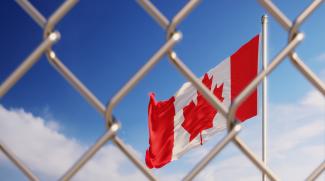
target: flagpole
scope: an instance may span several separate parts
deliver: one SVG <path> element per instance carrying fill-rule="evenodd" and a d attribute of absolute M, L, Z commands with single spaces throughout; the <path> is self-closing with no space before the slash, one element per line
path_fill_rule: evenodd
<path fill-rule="evenodd" d="M 268 117 L 267 92 L 267 77 L 266 75 L 263 79 L 262 86 L 262 159 L 265 165 L 267 164 L 267 129 Z M 267 67 L 267 43 L 268 17 L 266 14 L 262 16 L 262 67 L 264 71 Z M 263 181 L 266 181 L 267 178 L 265 173 L 263 173 L 262 178 Z"/>

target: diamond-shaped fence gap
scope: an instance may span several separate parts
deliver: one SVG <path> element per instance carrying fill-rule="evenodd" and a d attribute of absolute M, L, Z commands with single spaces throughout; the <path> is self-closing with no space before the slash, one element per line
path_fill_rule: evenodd
<path fill-rule="evenodd" d="M 306 92 L 310 90 L 311 86 L 310 82 L 306 81 L 306 80 L 303 75 L 301 75 L 299 71 L 293 66 L 289 59 L 287 59 L 280 65 L 279 65 L 269 77 L 269 96 L 273 98 L 274 97 L 273 101 L 277 102 L 281 101 L 286 102 L 294 101 L 302 92 Z M 284 90 L 290 90 L 290 89 L 294 90 L 298 90 L 288 93 L 282 91 Z M 281 99 L 277 98 L 279 95 L 283 95 L 286 94 L 288 95 Z M 288 73 L 288 75 L 284 77 L 283 75 L 284 73 Z M 280 84 L 282 86 L 276 86 Z M 300 81 L 295 81 L 298 80 Z"/>
<path fill-rule="evenodd" d="M 308 176 L 322 161 L 320 158 L 322 157 L 324 148 L 311 146 L 317 139 L 322 137 L 323 135 L 319 134 L 319 129 L 314 127 L 321 123 L 314 120 L 311 120 L 309 124 L 304 128 L 305 130 L 312 129 L 316 132 L 318 132 L 318 134 L 312 137 L 302 138 L 297 135 L 294 139 L 293 137 L 303 130 L 296 127 L 289 129 L 292 134 L 285 135 L 285 137 L 281 138 L 275 137 L 270 143 L 271 150 L 270 151 L 270 159 L 269 164 L 273 166 L 274 170 L 285 180 L 294 180 L 301 179 Z M 308 164 L 306 164 L 306 160 L 301 159 L 297 159 L 302 152 L 308 155 L 310 154 Z M 300 139 L 299 142 L 305 142 L 302 144 L 297 144 L 297 139 Z M 288 175 L 287 172 L 294 173 L 300 173 Z M 294 164 L 300 166 L 290 166 L 293 162 Z M 295 148 L 290 151 L 288 150 L 291 148 Z M 297 125 L 301 125 L 301 123 L 296 123 Z M 282 145 L 285 143 L 285 146 Z"/>
<path fill-rule="evenodd" d="M 75 176 L 74 180 L 91 180 L 95 177 L 98 179 L 105 180 L 108 178 L 114 180 L 146 180 L 146 178 L 143 174 L 139 172 L 136 166 L 129 160 L 116 148 L 114 144 L 108 143 L 95 155 L 93 159 L 88 162 Z M 140 157 L 139 153 L 135 151 L 133 147 L 129 147 L 131 151 L 139 157 Z"/>
<path fill-rule="evenodd" d="M 324 137 L 325 123 L 324 125 L 325 112 L 321 105 L 318 105 L 323 98 L 323 105 L 325 105 L 325 98 L 320 93 L 316 91 L 314 87 L 309 84 L 307 87 L 308 91 L 302 90 L 304 91 L 298 90 L 296 94 L 289 95 L 287 100 L 283 99 L 270 102 L 270 114 L 269 131 L 272 136 L 269 140 L 269 164 L 280 177 L 284 180 L 299 180 L 307 176 L 322 161 L 324 146 L 322 145 L 324 140 L 320 139 L 320 138 Z M 307 164 L 306 160 L 298 159 L 300 155 L 304 154 L 309 155 L 308 160 L 309 164 Z M 286 118 L 285 121 L 293 124 L 285 126 L 278 127 L 279 124 L 283 124 L 284 118 Z M 276 97 L 275 91 L 278 95 L 280 91 L 279 89 L 278 93 L 275 89 L 270 96 Z M 307 82 L 301 75 L 298 82 Z M 284 80 L 281 85 L 291 82 L 291 80 Z M 288 174 L 286 173 L 300 173 L 298 174 Z M 310 100 L 314 98 L 314 102 Z M 291 166 L 293 165 L 300 165 L 298 166 Z"/>
<path fill-rule="evenodd" d="M 140 68 L 138 72 L 136 72 L 134 76 L 120 89 L 120 91 L 115 94 L 112 99 L 108 102 L 105 114 L 105 118 L 109 120 L 110 119 L 112 119 L 112 112 L 114 108 L 123 98 L 131 89 L 133 89 L 136 84 L 152 69 L 155 64 L 157 64 L 167 51 L 171 48 L 181 39 L 181 35 L 180 33 L 176 33 L 149 59 L 147 63 Z"/>
<path fill-rule="evenodd" d="M 168 58 L 164 57 L 161 61 L 156 64 L 148 73 L 134 88 L 134 89 L 125 96 L 114 110 L 114 114 L 116 118 L 122 122 L 122 128 L 119 134 L 128 144 L 133 145 L 146 145 L 149 139 L 148 134 L 144 134 L 143 130 L 148 130 L 147 119 L 147 115 L 143 114 L 143 110 L 147 110 L 148 108 L 149 92 L 153 92 L 156 93 L 156 100 L 164 100 L 168 99 L 177 92 L 177 87 L 180 87 L 183 83 L 187 81 L 183 76 L 179 74 L 177 70 L 168 62 Z M 158 88 L 160 83 L 167 83 L 172 86 L 167 86 Z M 139 148 L 144 154 L 145 150 L 143 148 Z M 162 75 L 169 75 L 167 76 L 160 76 Z M 131 135 L 138 135 L 136 137 Z M 129 109 L 124 109 L 127 107 Z M 138 119 L 133 119 L 136 117 Z"/>
<path fill-rule="evenodd" d="M 112 76 L 111 77 L 107 77 L 105 82 L 110 82 L 108 81 L 114 82 L 114 85 L 106 84 L 102 85 L 108 89 L 114 89 L 114 91 L 110 90 L 106 90 L 112 92 L 110 97 L 108 97 L 108 101 L 126 84 L 133 75 L 137 73 L 138 69 L 143 67 L 147 62 L 147 61 L 151 56 L 151 54 L 155 53 L 164 42 L 162 40 L 162 43 L 157 45 L 155 48 L 153 44 L 153 46 L 143 51 L 147 52 L 147 55 L 135 55 L 135 57 L 139 57 L 144 60 L 128 59 L 124 59 L 122 55 L 119 57 L 115 57 L 121 62 L 116 63 L 114 67 L 108 69 L 112 69 L 112 73 L 108 73 Z M 154 86 L 151 86 L 159 83 L 160 79 L 166 80 L 169 78 L 166 76 L 159 76 L 162 74 L 170 75 L 169 74 L 168 66 L 169 67 L 167 60 L 164 55 L 161 60 L 158 61 L 156 65 L 153 66 L 151 70 L 148 71 L 147 76 L 144 76 L 134 88 L 138 90 L 143 90 L 143 94 L 142 98 L 145 98 L 141 101 L 146 101 L 145 106 L 147 106 L 148 92 L 152 91 L 153 89 L 150 90 L 149 87 L 154 88 Z M 121 101 L 122 105 L 124 102 L 133 102 L 129 100 L 135 93 L 134 91 L 130 91 L 130 93 L 125 95 L 125 99 L 124 97 Z M 138 61 L 138 66 L 134 67 L 127 67 L 128 71 L 125 71 L 126 67 L 124 66 L 130 61 Z M 129 111 L 122 108 L 125 106 L 121 106 L 121 108 L 117 108 L 125 113 Z M 139 52 L 141 48 L 133 47 Z M 140 100 L 139 96 L 132 99 Z M 120 80 L 116 80 L 116 76 L 118 76 Z M 116 115 L 119 118 L 120 113 Z M 157 82 L 154 81 L 152 77 L 154 77 L 155 81 L 157 80 Z M 168 72 L 164 72 L 167 70 Z M 123 120 L 125 119 L 120 119 Z"/>
<path fill-rule="evenodd" d="M 95 97 L 99 94 L 97 92 L 93 92 L 94 88 L 94 84 L 100 82 L 90 80 L 86 75 L 92 75 L 96 76 L 96 71 L 83 66 L 87 68 L 81 68 L 79 64 L 81 59 L 77 56 L 78 52 L 72 49 L 70 54 L 66 56 L 62 56 L 62 60 L 48 62 L 48 60 L 44 60 L 50 65 L 52 70 L 55 71 L 55 77 L 57 77 L 56 81 L 52 84 L 61 84 L 65 89 L 66 96 L 73 98 L 71 102 L 67 102 L 63 107 L 67 109 L 72 109 L 73 115 L 77 116 L 80 115 L 80 111 L 84 111 L 88 112 L 85 117 L 73 120 L 76 122 L 87 119 L 91 125 L 99 125 L 102 129 L 103 119 L 100 113 L 104 112 L 104 108 L 101 102 L 104 98 Z M 85 91 L 80 91 L 78 90 L 84 89 L 80 87 L 85 87 Z M 60 56 L 60 50 L 56 53 Z M 80 94 L 76 94 L 76 89 L 79 93 Z M 64 61 L 69 59 L 73 61 Z M 86 65 L 86 63 L 81 63 L 82 65 Z M 91 107 L 95 105 L 95 109 Z M 90 63 L 93 60 L 89 60 Z M 99 122 L 101 124 L 95 124 Z M 65 51 L 70 51 L 69 49 Z M 75 104 L 74 106 L 71 104 Z"/>
<path fill-rule="evenodd" d="M 236 146 L 231 143 L 225 149 L 220 152 L 218 156 L 211 160 L 211 161 L 193 180 L 234 180 L 237 178 L 244 178 L 248 180 L 260 180 L 260 176 L 258 168 L 251 164 L 249 159 L 245 156 L 241 154 L 240 150 L 238 150 Z"/>

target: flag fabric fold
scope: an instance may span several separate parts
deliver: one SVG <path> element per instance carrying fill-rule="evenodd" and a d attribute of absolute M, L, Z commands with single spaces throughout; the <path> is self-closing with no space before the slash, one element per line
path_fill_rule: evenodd
<path fill-rule="evenodd" d="M 150 94 L 150 99 L 148 107 L 149 143 L 149 147 L 146 151 L 146 163 L 149 168 L 159 168 L 174 160 L 176 160 L 190 149 L 203 144 L 208 139 L 216 133 L 226 128 L 226 119 L 212 106 L 207 102 L 203 96 L 190 82 L 185 82 L 173 97 L 167 100 L 161 101 L 156 101 L 154 92 Z M 202 83 L 228 108 L 231 103 L 250 82 L 257 76 L 258 64 L 259 34 L 239 49 L 232 55 L 210 70 L 201 77 Z M 257 89 L 255 89 L 239 107 L 236 113 L 236 118 L 242 122 L 257 115 Z"/>

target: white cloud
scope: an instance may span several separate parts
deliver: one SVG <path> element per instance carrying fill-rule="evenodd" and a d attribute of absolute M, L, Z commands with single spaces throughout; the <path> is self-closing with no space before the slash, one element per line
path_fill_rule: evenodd
<path fill-rule="evenodd" d="M 325 53 L 323 53 L 319 54 L 316 58 L 315 57 L 316 61 L 322 62 L 325 62 Z"/>
<path fill-rule="evenodd" d="M 272 154 L 279 155 L 283 153 L 287 152 L 295 148 L 300 145 L 305 144 L 316 138 L 320 138 L 324 136 L 325 130 L 325 99 L 323 95 L 314 89 L 313 91 L 310 91 L 295 104 L 289 104 L 273 105 L 270 114 L 270 121 L 274 122 L 273 130 L 273 139 L 276 139 L 272 145 Z"/>
<path fill-rule="evenodd" d="M 139 170 L 134 169 L 132 164 L 115 146 L 109 145 L 111 146 L 106 146 L 102 148 L 102 150 L 98 152 L 97 156 L 92 159 L 76 177 L 76 180 L 86 181 L 91 180 L 119 180 L 123 181 L 136 180 L 134 181 L 141 180 L 146 180 L 146 179 Z"/>
<path fill-rule="evenodd" d="M 45 180 L 51 180 L 58 179 L 81 155 L 86 150 L 86 146 L 82 144 L 77 140 L 72 138 L 69 138 L 57 131 L 60 126 L 57 122 L 51 121 L 48 122 L 41 118 L 26 112 L 22 109 L 15 109 L 9 110 L 0 105 L 0 135 L 1 141 L 7 145 L 27 166 L 39 176 Z M 81 172 L 76 175 L 75 180 L 143 180 L 144 176 L 140 172 L 136 171 L 127 159 L 118 149 L 113 146 L 108 144 L 101 149 L 91 161 L 82 168 Z M 0 161 L 3 162 L 8 159 L 6 159 L 0 154 Z"/>
<path fill-rule="evenodd" d="M 319 108 L 324 110 L 325 108 L 325 99 L 324 97 L 320 92 L 316 91 L 310 91 L 307 95 L 307 96 L 302 99 L 301 104 L 304 106 L 309 106 L 311 108 Z"/>
<path fill-rule="evenodd" d="M 215 180 L 217 181 L 221 180 L 223 181 L 242 180 L 257 181 L 262 180 L 258 176 L 258 171 L 255 167 L 255 166 L 250 163 L 249 162 L 247 158 L 242 155 L 238 154 L 236 154 L 236 155 L 224 160 L 218 162 L 214 162 L 204 170 L 203 171 L 203 172 L 199 174 L 196 180 L 209 181 Z"/>
<path fill-rule="evenodd" d="M 47 127 L 51 130 L 55 131 L 59 131 L 60 130 L 60 126 L 57 122 L 53 121 L 49 121 L 47 122 L 46 123 L 46 127 Z"/>
<path fill-rule="evenodd" d="M 312 139 L 319 136 L 320 138 L 325 131 L 325 128 L 324 123 L 320 120 L 314 120 L 312 122 L 301 127 L 295 128 L 291 131 L 287 133 L 282 134 L 276 137 L 276 140 L 272 146 L 272 154 L 280 154 L 287 152 L 301 144 L 306 143 Z"/>
<path fill-rule="evenodd" d="M 325 69 L 322 69 L 319 74 L 319 78 L 324 82 L 325 82 Z"/>

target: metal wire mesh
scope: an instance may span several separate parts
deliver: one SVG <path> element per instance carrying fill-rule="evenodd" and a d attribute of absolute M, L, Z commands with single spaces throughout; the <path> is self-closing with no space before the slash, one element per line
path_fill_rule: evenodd
<path fill-rule="evenodd" d="M 56 25 L 76 4 L 79 0 L 67 0 L 47 19 L 27 0 L 15 0 L 37 24 L 44 30 L 43 41 L 39 45 L 8 77 L 0 86 L 0 97 L 2 98 L 10 89 L 14 85 L 29 71 L 32 65 L 36 64 L 42 54 L 46 54 L 49 62 L 94 108 L 104 115 L 107 126 L 107 130 L 80 158 L 59 180 L 69 180 L 97 153 L 99 149 L 109 141 L 113 142 L 137 167 L 149 180 L 158 180 L 148 168 L 135 156 L 118 136 L 120 125 L 114 118 L 112 114 L 114 108 L 121 100 L 148 72 L 163 56 L 167 55 L 172 63 L 202 94 L 209 102 L 216 109 L 228 120 L 228 133 L 182 180 L 192 180 L 197 174 L 201 172 L 204 168 L 220 151 L 226 147 L 229 142 L 233 142 L 254 165 L 271 180 L 279 180 L 276 174 L 260 160 L 237 134 L 241 129 L 241 125 L 236 121 L 235 114 L 236 110 L 245 99 L 261 82 L 268 75 L 288 56 L 293 64 L 307 80 L 311 82 L 318 91 L 325 96 L 325 85 L 302 60 L 295 51 L 295 47 L 303 41 L 303 34 L 298 31 L 300 26 L 321 4 L 324 0 L 314 0 L 293 22 L 287 18 L 285 14 L 271 1 L 267 0 L 260 0 L 261 5 L 273 16 L 288 33 L 289 38 L 287 44 L 272 60 L 266 69 L 260 72 L 257 76 L 239 95 L 234 101 L 230 108 L 226 108 L 201 82 L 183 62 L 172 49 L 174 45 L 181 40 L 182 34 L 175 29 L 189 13 L 199 4 L 200 0 L 190 0 L 170 21 L 148 0 L 138 0 L 138 2 L 158 23 L 166 32 L 166 42 L 147 62 L 120 90 L 110 101 L 106 107 L 62 62 L 51 48 L 60 38 L 60 33 L 54 30 Z M 39 180 L 15 155 L 10 149 L 0 142 L 0 150 L 31 180 Z M 325 169 L 325 160 L 305 179 L 309 181 L 316 179 Z"/>

